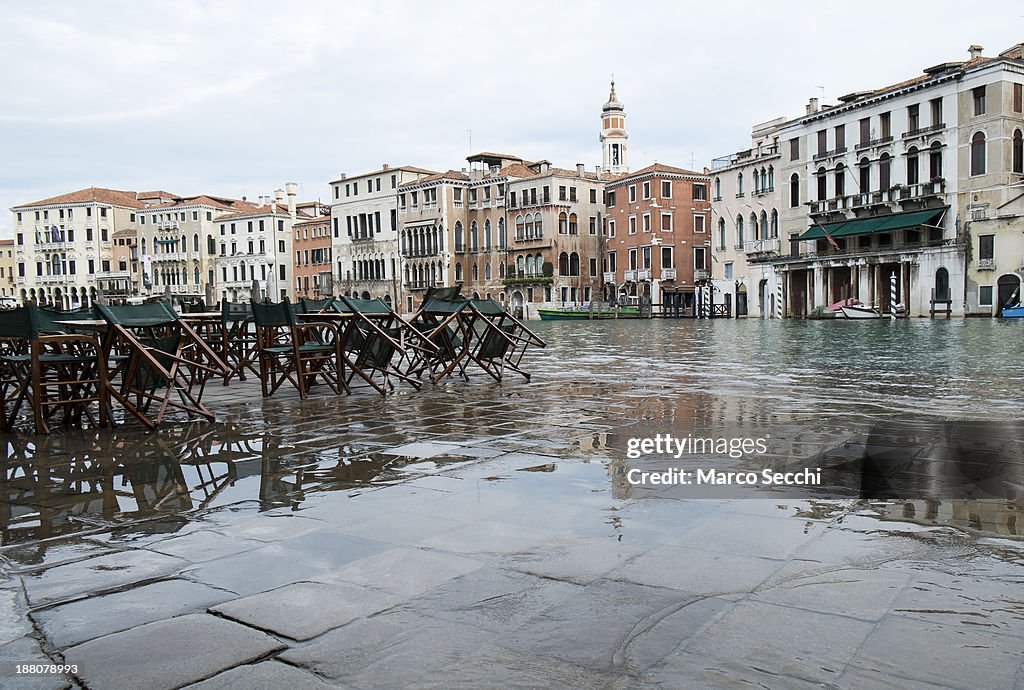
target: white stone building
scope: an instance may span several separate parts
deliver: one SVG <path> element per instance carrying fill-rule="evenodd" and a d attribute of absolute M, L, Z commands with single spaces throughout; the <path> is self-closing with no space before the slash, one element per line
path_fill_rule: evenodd
<path fill-rule="evenodd" d="M 332 251 L 336 264 L 335 292 L 365 298 L 382 298 L 392 304 L 398 305 L 401 295 L 401 260 L 398 243 L 398 189 L 402 184 L 432 174 L 429 170 L 408 166 L 391 167 L 383 164 L 382 169 L 350 177 L 343 173 L 337 180 L 331 182 Z"/>

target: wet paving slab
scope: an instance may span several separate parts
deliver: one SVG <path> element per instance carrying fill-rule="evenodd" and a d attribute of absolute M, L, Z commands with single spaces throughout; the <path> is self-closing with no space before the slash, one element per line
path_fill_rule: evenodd
<path fill-rule="evenodd" d="M 762 685 L 768 687 L 1024 687 L 1024 506 L 1019 499 L 864 499 L 749 490 L 744 497 L 643 492 L 626 483 L 625 438 L 691 427 L 694 418 L 729 428 L 770 424 L 795 456 L 857 456 L 870 429 L 894 407 L 917 409 L 916 387 L 905 386 L 879 402 L 877 385 L 859 391 L 835 379 L 834 363 L 785 358 L 765 369 L 701 377 L 716 361 L 716 332 L 700 324 L 584 324 L 592 338 L 544 324 L 551 347 L 530 356 L 535 379 L 492 383 L 479 376 L 391 394 L 300 398 L 287 390 L 264 402 L 254 381 L 208 389 L 205 401 L 220 414 L 216 423 L 177 422 L 151 434 L 135 428 L 2 437 L 7 449 L 0 507 L 0 685 L 18 687 L 147 687 L 597 687 Z M 967 407 L 1000 411 L 1018 374 L 985 380 L 979 371 L 976 389 L 956 391 L 948 415 Z M 74 674 L 14 677 L 13 663 L 74 663 Z M 784 337 L 785 324 L 751 324 L 748 337 Z M 937 368 L 917 372 L 917 380 L 941 380 Z M 822 385 L 840 386 L 843 393 L 823 398 Z"/>

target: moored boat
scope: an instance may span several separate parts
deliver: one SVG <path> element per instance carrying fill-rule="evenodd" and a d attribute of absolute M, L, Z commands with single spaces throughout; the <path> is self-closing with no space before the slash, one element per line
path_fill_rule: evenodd
<path fill-rule="evenodd" d="M 1001 312 L 1001 318 L 1024 318 L 1024 305 L 1018 304 L 1014 306 L 1004 306 Z"/>
<path fill-rule="evenodd" d="M 606 305 L 593 305 L 593 308 L 586 306 L 560 307 L 538 307 L 537 312 L 542 320 L 578 320 L 601 319 L 630 318 L 639 318 L 640 314 L 638 307 L 625 306 L 616 308 Z"/>
<path fill-rule="evenodd" d="M 843 316 L 848 319 L 875 319 L 880 318 L 881 314 L 877 308 L 859 303 L 854 304 L 841 305 L 840 310 Z"/>

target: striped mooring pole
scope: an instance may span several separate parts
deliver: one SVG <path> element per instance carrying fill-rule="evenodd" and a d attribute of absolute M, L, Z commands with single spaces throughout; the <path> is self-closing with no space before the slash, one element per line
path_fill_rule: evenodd
<path fill-rule="evenodd" d="M 776 316 L 780 319 L 784 318 L 783 299 L 783 273 L 777 273 L 776 292 Z"/>
<path fill-rule="evenodd" d="M 897 278 L 895 272 L 892 272 L 890 279 L 890 316 L 891 320 L 895 320 L 897 317 L 896 313 L 897 297 Z"/>

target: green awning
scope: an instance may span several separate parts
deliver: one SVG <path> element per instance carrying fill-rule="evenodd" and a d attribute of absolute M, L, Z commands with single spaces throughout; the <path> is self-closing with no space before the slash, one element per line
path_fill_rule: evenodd
<path fill-rule="evenodd" d="M 845 237 L 877 233 L 916 227 L 922 225 L 934 226 L 949 207 L 943 207 L 935 209 L 863 218 L 821 225 L 813 225 L 797 239 L 802 240 L 811 240 L 824 239 L 826 231 L 833 238 Z"/>

